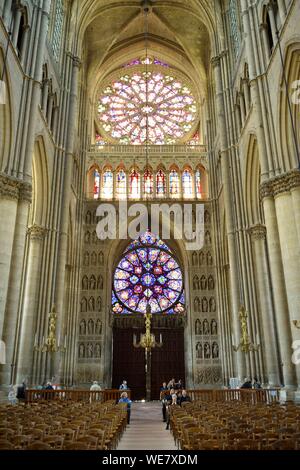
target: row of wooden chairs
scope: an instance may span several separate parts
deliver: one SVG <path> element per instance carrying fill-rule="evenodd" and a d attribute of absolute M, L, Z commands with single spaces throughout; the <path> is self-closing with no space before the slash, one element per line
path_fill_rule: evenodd
<path fill-rule="evenodd" d="M 217 450 L 242 450 L 293 449 L 300 450 L 300 407 L 293 404 L 282 406 L 278 404 L 274 405 L 242 403 L 238 402 L 218 403 L 198 402 L 186 403 L 181 407 L 175 406 L 170 408 L 170 428 L 178 447 L 184 450 L 199 450 L 204 449 Z"/>
<path fill-rule="evenodd" d="M 95 402 L 90 404 L 77 402 L 71 403 L 54 403 L 49 402 L 43 403 L 11 406 L 5 405 L 0 406 L 0 449 L 33 450 L 48 450 L 52 449 L 59 450 L 65 449 L 82 450 L 88 449 L 97 450 L 115 449 L 127 425 L 127 413 L 126 404 L 115 404 L 115 400 L 103 403 Z"/>

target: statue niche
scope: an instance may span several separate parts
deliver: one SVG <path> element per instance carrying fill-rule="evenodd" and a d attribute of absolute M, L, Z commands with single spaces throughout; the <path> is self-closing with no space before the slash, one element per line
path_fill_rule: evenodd
<path fill-rule="evenodd" d="M 94 323 L 93 319 L 89 319 L 88 324 L 88 335 L 93 335 L 94 333 Z"/>
<path fill-rule="evenodd" d="M 203 359 L 203 347 L 201 342 L 198 342 L 196 345 L 196 358 L 199 359 Z"/>
<path fill-rule="evenodd" d="M 79 330 L 79 334 L 81 335 L 85 335 L 86 333 L 86 322 L 83 318 L 80 323 Z"/>
<path fill-rule="evenodd" d="M 196 319 L 195 324 L 195 334 L 198 335 L 202 335 L 202 324 L 200 320 L 201 319 Z"/>

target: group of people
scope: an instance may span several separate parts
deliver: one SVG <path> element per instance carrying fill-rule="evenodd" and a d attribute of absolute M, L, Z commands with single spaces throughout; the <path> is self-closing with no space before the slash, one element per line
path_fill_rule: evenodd
<path fill-rule="evenodd" d="M 261 384 L 258 379 L 257 377 L 254 377 L 253 381 L 249 378 L 245 378 L 243 383 L 240 388 L 243 389 L 260 389 L 262 388 Z"/>
<path fill-rule="evenodd" d="M 160 389 L 160 400 L 162 404 L 162 409 L 163 421 L 167 423 L 166 425 L 166 429 L 169 429 L 170 421 L 170 407 L 175 406 L 182 406 L 182 403 L 187 402 L 191 402 L 191 399 L 187 392 L 184 388 L 182 380 L 180 378 L 177 383 L 173 377 L 169 382 L 163 382 L 162 386 Z"/>

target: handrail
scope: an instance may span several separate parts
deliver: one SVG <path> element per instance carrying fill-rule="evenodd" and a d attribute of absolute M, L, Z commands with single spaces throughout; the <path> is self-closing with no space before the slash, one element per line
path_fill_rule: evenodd
<path fill-rule="evenodd" d="M 93 391 L 85 389 L 57 389 L 53 390 L 37 389 L 26 389 L 26 401 L 29 403 L 44 400 L 71 401 L 75 401 L 92 402 L 96 401 L 103 402 L 110 400 L 118 401 L 123 390 L 111 389 L 107 389 L 99 391 Z M 131 397 L 131 390 L 126 390 L 129 398 Z"/>
<path fill-rule="evenodd" d="M 191 390 L 187 390 L 187 393 L 190 397 L 192 401 L 216 402 L 220 402 L 237 401 L 246 402 L 254 404 L 261 403 L 266 403 L 268 404 L 280 401 L 280 389 L 276 388 L 271 389 L 207 389 Z M 163 398 L 168 392 L 164 391 L 162 394 Z"/>

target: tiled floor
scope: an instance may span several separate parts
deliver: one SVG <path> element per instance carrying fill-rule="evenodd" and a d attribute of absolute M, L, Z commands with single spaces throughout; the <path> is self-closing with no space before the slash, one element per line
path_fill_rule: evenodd
<path fill-rule="evenodd" d="M 121 440 L 117 450 L 176 450 L 174 440 L 169 430 L 166 430 L 166 424 L 162 420 L 161 404 L 158 402 L 152 402 L 148 403 L 132 403 L 131 420 L 130 424 L 127 428 Z"/>

